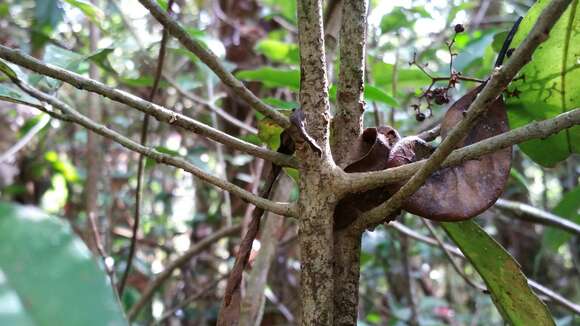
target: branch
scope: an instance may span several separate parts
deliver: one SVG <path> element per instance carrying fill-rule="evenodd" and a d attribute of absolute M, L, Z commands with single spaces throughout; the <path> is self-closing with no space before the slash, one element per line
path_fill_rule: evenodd
<path fill-rule="evenodd" d="M 198 57 L 203 62 L 220 78 L 223 83 L 229 87 L 239 96 L 254 109 L 263 114 L 269 117 L 285 129 L 289 127 L 290 123 L 288 119 L 274 108 L 266 104 L 257 97 L 239 80 L 232 74 L 220 63 L 220 59 L 213 53 L 201 44 L 190 37 L 188 33 L 158 5 L 155 0 L 139 0 L 140 3 L 149 10 L 154 17 L 163 25 L 165 29 L 181 43 L 186 48 Z"/>
<path fill-rule="evenodd" d="M 528 279 L 528 284 L 539 293 L 551 299 L 556 303 L 577 314 L 580 314 L 580 305 L 574 303 L 561 296 L 561 295 L 530 279 Z M 385 226 L 392 227 L 402 233 L 407 235 L 412 238 L 427 244 L 434 246 L 439 246 L 436 240 L 425 236 L 400 224 L 399 222 L 393 221 Z M 447 251 L 458 257 L 465 259 L 465 257 L 461 251 L 455 246 L 443 244 Z"/>
<path fill-rule="evenodd" d="M 365 54 L 368 2 L 364 0 L 344 0 L 342 6 L 342 19 L 340 33 L 340 69 L 337 93 L 337 109 L 333 121 L 333 149 L 332 154 L 338 165 L 344 165 L 352 144 L 352 140 L 360 136 L 363 126 L 362 119 L 364 111 L 364 103 L 363 99 L 365 68 Z"/>
<path fill-rule="evenodd" d="M 143 195 L 143 190 L 145 163 L 145 156 L 141 153 L 138 159 L 137 182 L 135 197 L 134 219 L 133 226 L 133 235 L 130 243 L 129 252 L 124 273 L 122 275 L 118 288 L 119 296 L 122 297 L 128 277 L 129 276 L 137 246 L 137 234 L 140 223 L 142 199 Z M 166 30 L 164 29 L 158 54 L 157 63 L 153 85 L 150 90 L 148 101 L 153 102 L 156 94 L 159 88 L 162 73 L 166 55 L 166 47 L 169 36 Z M 147 145 L 148 132 L 149 128 L 150 116 L 145 114 L 141 127 L 140 142 L 143 146 Z M 168 7 L 168 11 L 170 11 L 173 4 L 173 0 L 169 0 L 167 5 Z"/>
<path fill-rule="evenodd" d="M 50 122 L 50 115 L 44 115 L 25 135 L 12 146 L 7 150 L 4 153 L 0 154 L 0 163 L 5 162 L 12 158 L 15 154 L 26 146 L 34 137 L 38 133 Z"/>
<path fill-rule="evenodd" d="M 329 133 L 330 109 L 328 87 L 328 80 L 326 72 L 326 61 L 324 47 L 324 37 L 322 27 L 322 0 L 301 0 L 297 2 L 297 12 L 299 32 L 299 44 L 301 68 L 301 76 L 299 97 L 301 109 L 304 114 L 304 120 L 308 135 L 314 139 L 322 150 L 322 157 L 326 160 L 330 157 L 329 138 Z"/>
<path fill-rule="evenodd" d="M 144 292 L 137 303 L 133 305 L 127 316 L 131 320 L 135 319 L 140 310 L 150 301 L 154 294 L 164 282 L 170 278 L 174 270 L 190 261 L 192 258 L 222 238 L 228 236 L 235 234 L 241 230 L 241 225 L 238 225 L 227 227 L 220 230 L 205 238 L 199 242 L 193 245 L 182 255 L 168 264 L 164 270 L 154 279 Z"/>
<path fill-rule="evenodd" d="M 526 38 L 516 50 L 506 65 L 495 69 L 490 79 L 466 112 L 463 120 L 454 127 L 427 161 L 411 179 L 384 203 L 362 215 L 355 223 L 355 229 L 362 229 L 376 224 L 395 213 L 406 199 L 418 190 L 432 173 L 439 169 L 447 157 L 454 149 L 457 144 L 477 122 L 478 118 L 484 113 L 488 106 L 492 104 L 524 65 L 529 62 L 535 49 L 548 38 L 548 33 L 571 2 L 570 0 L 555 0 L 549 3 L 541 14 L 542 18 L 537 20 L 534 26 Z"/>
<path fill-rule="evenodd" d="M 524 142 L 533 139 L 543 139 L 548 137 L 563 130 L 580 124 L 580 108 L 563 113 L 553 118 L 538 122 L 533 122 L 527 125 L 481 141 L 454 151 L 449 156 L 441 166 L 446 167 L 456 165 L 469 160 L 476 159 L 482 156 L 516 144 Z M 343 174 L 343 179 L 345 183 L 346 192 L 360 192 L 380 187 L 390 183 L 399 182 L 409 178 L 417 171 L 424 166 L 427 160 L 423 160 L 402 166 L 385 170 L 372 172 Z"/>
<path fill-rule="evenodd" d="M 444 243 L 437 235 L 434 228 L 428 220 L 421 218 L 422 223 L 426 226 L 433 239 L 434 239 L 441 250 L 442 250 L 454 269 L 467 284 L 478 290 L 482 292 L 487 293 L 487 289 L 484 285 L 476 283 L 472 280 L 463 272 L 461 268 L 453 258 L 451 252 L 447 248 Z"/>
<path fill-rule="evenodd" d="M 284 203 L 276 203 L 267 199 L 258 196 L 230 182 L 207 173 L 184 159 L 180 157 L 176 157 L 161 153 L 152 148 L 144 146 L 112 130 L 101 124 L 98 124 L 84 116 L 61 101 L 53 97 L 41 92 L 18 80 L 13 80 L 17 85 L 27 93 L 41 101 L 45 102 L 62 111 L 69 120 L 97 133 L 118 143 L 132 151 L 142 154 L 157 162 L 173 166 L 184 170 L 191 173 L 203 181 L 218 187 L 236 195 L 242 199 L 263 209 L 285 216 L 294 216 L 296 215 L 292 204 Z"/>
<path fill-rule="evenodd" d="M 523 203 L 499 198 L 495 204 L 499 208 L 505 210 L 510 210 L 516 213 L 516 216 L 520 219 L 530 222 L 551 226 L 562 229 L 575 235 L 580 235 L 580 225 L 557 215 L 551 213 Z"/>
<path fill-rule="evenodd" d="M 224 110 L 218 107 L 211 102 L 200 97 L 195 94 L 184 89 L 178 84 L 176 80 L 172 78 L 169 74 L 164 73 L 163 76 L 170 85 L 176 89 L 178 93 L 187 98 L 195 102 L 200 104 L 205 107 L 214 112 L 218 115 L 223 119 L 227 121 L 233 125 L 238 127 L 252 134 L 257 134 L 258 130 L 251 126 L 241 121 Z"/>
<path fill-rule="evenodd" d="M 246 142 L 215 129 L 186 116 L 123 91 L 107 86 L 100 82 L 49 64 L 46 64 L 17 50 L 0 45 L 0 57 L 15 64 L 31 70 L 37 73 L 57 79 L 70 84 L 77 88 L 97 93 L 114 101 L 119 102 L 155 117 L 159 121 L 175 125 L 187 130 L 204 136 L 233 148 L 275 163 L 278 165 L 285 166 L 297 167 L 297 163 L 290 156 L 281 154 Z"/>

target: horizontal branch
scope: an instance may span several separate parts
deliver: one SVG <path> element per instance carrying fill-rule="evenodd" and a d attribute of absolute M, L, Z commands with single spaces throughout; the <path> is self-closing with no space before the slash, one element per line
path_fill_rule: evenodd
<path fill-rule="evenodd" d="M 133 151 L 141 154 L 157 162 L 173 166 L 184 170 L 191 173 L 201 180 L 227 191 L 256 206 L 283 216 L 295 216 L 293 205 L 286 203 L 276 203 L 267 199 L 258 196 L 228 181 L 209 174 L 182 158 L 168 155 L 160 152 L 152 148 L 144 146 L 113 130 L 101 124 L 95 122 L 71 108 L 66 104 L 56 98 L 46 94 L 18 80 L 13 80 L 22 90 L 41 101 L 49 104 L 63 113 L 69 120 L 97 133 L 102 136 L 112 140 Z"/>
<path fill-rule="evenodd" d="M 297 167 L 297 164 L 291 156 L 286 155 L 269 150 L 244 141 L 215 129 L 196 120 L 159 105 L 150 102 L 129 93 L 107 86 L 100 82 L 52 65 L 44 63 L 18 50 L 0 45 L 0 57 L 15 64 L 31 70 L 35 72 L 67 83 L 79 89 L 82 89 L 102 95 L 114 101 L 122 103 L 154 117 L 159 121 L 168 123 L 172 125 L 176 125 L 184 129 L 209 138 L 230 147 L 264 159 L 275 163 L 282 166 L 288 166 Z"/>
<path fill-rule="evenodd" d="M 577 314 L 580 314 L 580 305 L 573 303 L 559 294 L 528 278 L 528 284 L 538 293 L 553 300 L 556 303 Z M 394 221 L 387 224 L 385 226 L 394 228 L 395 230 L 421 242 L 434 246 L 439 246 L 438 242 L 434 239 L 423 235 L 405 226 L 398 222 Z M 454 246 L 448 244 L 444 244 L 444 248 L 450 253 L 463 259 L 466 259 L 460 249 Z"/>
<path fill-rule="evenodd" d="M 291 127 L 288 118 L 256 97 L 249 89 L 220 63 L 220 59 L 213 53 L 197 41 L 192 38 L 185 29 L 157 4 L 156 0 L 139 0 L 140 3 L 149 10 L 154 17 L 163 25 L 165 29 L 181 43 L 186 48 L 194 54 L 203 62 L 220 78 L 223 83 L 229 87 L 239 96 L 254 109 L 272 119 L 278 124 L 284 128 Z"/>
<path fill-rule="evenodd" d="M 469 106 L 462 120 L 450 130 L 447 136 L 428 159 L 426 163 L 394 194 L 385 202 L 365 213 L 356 222 L 352 229 L 359 230 L 376 225 L 399 210 L 403 202 L 420 188 L 433 172 L 438 170 L 457 145 L 474 126 L 482 115 L 497 99 L 523 66 L 529 62 L 536 48 L 548 38 L 548 34 L 572 0 L 552 0 L 541 13 L 541 19 L 537 20 L 525 39 L 515 51 L 506 65 L 495 68 L 489 80 L 475 99 Z"/>
<path fill-rule="evenodd" d="M 566 231 L 578 236 L 580 236 L 580 225 L 564 218 L 546 211 L 537 208 L 527 204 L 499 198 L 495 204 L 495 206 L 501 209 L 513 211 L 517 217 L 523 220 L 531 222 L 555 227 Z"/>
<path fill-rule="evenodd" d="M 563 113 L 553 118 L 537 122 L 533 122 L 524 126 L 470 145 L 453 151 L 443 163 L 442 167 L 457 165 L 469 160 L 476 159 L 482 156 L 522 142 L 534 139 L 543 139 L 548 137 L 563 130 L 580 124 L 580 107 L 573 110 Z M 343 179 L 346 184 L 346 192 L 360 192 L 380 187 L 392 183 L 403 181 L 410 177 L 425 164 L 426 160 L 422 160 L 399 167 L 373 172 L 343 174 Z"/>
<path fill-rule="evenodd" d="M 141 296 L 138 302 L 134 304 L 128 314 L 129 320 L 133 320 L 144 306 L 150 301 L 154 294 L 161 286 L 166 281 L 170 278 L 174 270 L 188 262 L 195 256 L 219 240 L 224 237 L 233 235 L 237 233 L 241 230 L 241 225 L 237 225 L 224 228 L 206 237 L 199 242 L 194 244 L 182 255 L 168 264 L 164 270 L 154 279 Z"/>

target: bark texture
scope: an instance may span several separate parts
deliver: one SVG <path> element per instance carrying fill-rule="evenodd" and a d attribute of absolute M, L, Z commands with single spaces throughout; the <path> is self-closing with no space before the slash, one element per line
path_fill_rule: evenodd
<path fill-rule="evenodd" d="M 303 111 L 306 131 L 322 150 L 319 154 L 301 140 L 296 138 L 297 155 L 301 162 L 300 195 L 298 204 L 300 220 L 299 225 L 300 229 L 299 237 L 301 260 L 301 287 L 302 325 L 333 325 L 333 313 L 333 213 L 336 199 L 332 190 L 335 179 L 333 172 L 334 165 L 330 159 L 329 132 L 329 121 L 330 117 L 322 22 L 322 0 L 299 0 L 297 4 L 301 66 L 300 104 Z"/>
<path fill-rule="evenodd" d="M 366 39 L 368 2 L 364 0 L 343 0 L 342 5 L 342 21 L 340 31 L 340 69 L 338 85 L 336 114 L 333 119 L 332 133 L 333 137 L 332 155 L 337 165 L 343 168 L 349 164 L 348 160 L 353 141 L 361 135 L 363 126 L 364 102 L 365 55 Z M 360 248 L 362 236 L 362 232 L 351 232 L 346 230 L 334 233 L 334 244 L 333 253 L 335 261 L 333 273 L 334 285 L 334 325 L 355 325 L 357 321 L 358 295 L 360 260 Z"/>

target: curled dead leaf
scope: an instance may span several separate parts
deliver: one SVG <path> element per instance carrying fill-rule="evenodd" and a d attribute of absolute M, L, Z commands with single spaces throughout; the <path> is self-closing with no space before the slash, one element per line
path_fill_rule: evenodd
<path fill-rule="evenodd" d="M 468 219 L 482 212 L 491 206 L 502 193 L 509 176 L 511 161 L 511 147 L 457 165 L 441 169 L 430 176 L 421 188 L 404 202 L 403 209 L 419 216 L 439 221 L 456 221 Z M 350 154 L 350 163 L 345 169 L 346 173 L 376 171 L 404 165 L 427 158 L 432 154 L 433 148 L 420 138 L 414 136 L 402 138 L 392 127 L 367 128 L 354 144 Z M 400 182 L 364 192 L 347 195 L 338 203 L 334 214 L 335 230 L 347 227 L 364 212 L 370 210 L 386 200 L 406 182 Z M 509 130 L 504 99 L 498 98 L 488 109 L 478 123 L 458 144 L 458 148 L 466 146 L 505 132 Z M 453 104 L 446 113 L 441 126 L 441 135 L 444 140 L 452 128 L 462 120 L 466 111 L 484 86 L 479 86 L 469 92 Z"/>
<path fill-rule="evenodd" d="M 376 171 L 386 169 L 391 148 L 400 138 L 396 130 L 390 127 L 384 126 L 376 128 L 367 128 L 355 143 L 351 151 L 349 161 L 351 162 L 344 170 L 348 173 Z M 339 201 L 335 209 L 334 218 L 334 228 L 337 230 L 343 229 L 352 223 L 362 213 L 376 206 L 390 197 L 387 187 L 383 187 L 360 193 L 349 194 Z"/>
<path fill-rule="evenodd" d="M 444 168 L 434 173 L 418 191 L 405 201 L 403 209 L 417 215 L 430 219 L 440 221 L 456 221 L 468 219 L 484 211 L 492 205 L 502 193 L 509 176 L 511 161 L 511 147 L 453 166 Z M 505 132 L 509 130 L 505 105 L 502 98 L 498 98 L 486 111 L 477 124 L 465 137 L 459 144 L 457 148 L 466 146 Z M 425 146 L 420 140 L 405 138 L 394 146 L 390 154 L 388 167 L 400 166 L 426 158 Z M 475 99 L 482 87 L 478 87 L 469 92 L 452 105 L 448 110 L 441 125 L 441 135 L 444 140 L 452 128 L 462 120 L 465 112 Z M 395 187 L 389 188 L 393 194 L 404 183 L 400 183 Z"/>

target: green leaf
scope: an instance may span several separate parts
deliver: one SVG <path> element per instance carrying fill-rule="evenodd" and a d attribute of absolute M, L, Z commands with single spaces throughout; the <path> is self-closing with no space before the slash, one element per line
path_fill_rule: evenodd
<path fill-rule="evenodd" d="M 98 265 L 85 244 L 73 234 L 69 225 L 62 220 L 45 214 L 36 208 L 15 205 L 7 203 L 0 203 L 0 291 L 4 304 L 10 299 L 11 309 L 0 309 L 0 325 L 96 325 L 127 325 L 106 274 Z"/>
<path fill-rule="evenodd" d="M 45 45 L 52 35 L 57 26 L 63 19 L 64 15 L 64 11 L 59 0 L 35 0 L 34 17 L 31 28 L 31 39 L 33 47 L 37 49 Z"/>
<path fill-rule="evenodd" d="M 293 43 L 289 43 L 276 40 L 267 39 L 261 41 L 257 44 L 255 48 L 256 52 L 265 55 L 270 61 L 291 64 L 297 64 L 300 62 L 299 51 L 298 46 Z"/>
<path fill-rule="evenodd" d="M 406 68 L 401 69 L 400 65 L 397 74 L 397 85 L 399 89 L 404 88 L 416 88 L 427 87 L 431 81 L 429 77 L 427 76 L 416 67 Z M 371 70 L 373 78 L 374 78 L 375 86 L 385 89 L 392 89 L 392 83 L 393 65 L 382 62 L 379 61 L 371 65 Z"/>
<path fill-rule="evenodd" d="M 108 58 L 111 53 L 113 53 L 114 49 L 115 48 L 102 48 L 89 55 L 85 56 L 85 60 L 88 60 L 93 62 L 106 71 L 111 73 L 116 74 L 115 70 L 112 66 Z"/>
<path fill-rule="evenodd" d="M 296 17 L 297 7 L 296 0 L 262 0 L 263 3 L 271 7 L 276 11 L 284 18 L 295 25 L 296 21 Z"/>
<path fill-rule="evenodd" d="M 2 59 L 0 59 L 0 71 L 7 75 L 7 76 L 11 79 L 17 78 L 17 73 Z"/>
<path fill-rule="evenodd" d="M 156 145 L 155 150 L 161 153 L 166 154 L 172 156 L 179 156 L 179 152 L 175 150 L 173 150 L 163 146 L 157 146 Z M 145 161 L 145 168 L 147 169 L 151 168 L 157 164 L 158 163 L 154 160 L 146 156 Z"/>
<path fill-rule="evenodd" d="M 258 136 L 263 143 L 267 145 L 270 149 L 275 150 L 279 149 L 280 143 L 280 135 L 283 129 L 279 125 L 269 118 L 265 118 L 260 120 L 259 120 L 257 124 L 258 128 Z"/>
<path fill-rule="evenodd" d="M 510 31 L 503 31 L 496 33 L 493 37 L 492 47 L 494 51 L 494 52 L 499 53 L 507 36 L 509 32 Z"/>
<path fill-rule="evenodd" d="M 103 11 L 88 1 L 84 0 L 63 0 L 72 6 L 77 8 L 82 11 L 84 15 L 97 25 L 99 25 L 105 17 Z"/>
<path fill-rule="evenodd" d="M 531 62 L 524 67 L 520 73 L 526 79 L 520 79 L 511 83 L 510 90 L 520 92 L 519 97 L 511 97 L 507 99 L 509 120 L 512 128 L 520 127 L 534 121 L 545 120 L 580 106 L 580 62 L 577 57 L 580 52 L 580 9 L 580 2 L 576 0 L 568 8 L 550 32 L 548 40 L 540 45 L 533 55 Z M 519 145 L 520 149 L 536 162 L 544 166 L 551 166 L 565 159 L 572 153 L 580 153 L 580 126 L 575 126 L 545 139 L 528 141 Z M 537 19 L 541 19 L 540 13 L 550 1 L 544 0 L 539 0 L 530 10 L 522 22 L 514 39 L 512 47 L 518 46 L 528 34 Z"/>
<path fill-rule="evenodd" d="M 553 210 L 553 213 L 559 216 L 566 218 L 575 223 L 580 224 L 580 185 L 565 194 Z M 551 249 L 556 251 L 571 238 L 571 235 L 567 232 L 553 228 L 547 228 L 543 237 L 543 243 L 547 245 Z"/>
<path fill-rule="evenodd" d="M 397 100 L 387 93 L 380 88 L 372 85 L 365 85 L 364 96 L 365 100 L 370 101 L 380 102 L 385 104 L 391 107 L 399 107 L 400 105 Z"/>
<path fill-rule="evenodd" d="M 523 187 L 526 191 L 527 192 L 529 192 L 529 188 L 528 183 L 524 175 L 523 175 L 516 169 L 512 167 L 510 171 L 510 175 L 516 183 Z"/>
<path fill-rule="evenodd" d="M 269 97 L 263 99 L 264 102 L 272 106 L 282 110 L 290 110 L 295 109 L 299 107 L 299 103 L 292 101 L 285 101 L 275 98 Z M 259 113 L 258 111 L 257 114 Z"/>
<path fill-rule="evenodd" d="M 299 70 L 293 69 L 280 69 L 268 67 L 265 67 L 254 70 L 243 70 L 236 73 L 236 76 L 241 79 L 251 81 L 260 81 L 267 87 L 272 88 L 283 87 L 287 87 L 294 91 L 298 91 L 300 86 L 300 74 Z"/>
<path fill-rule="evenodd" d="M 458 222 L 445 222 L 440 224 L 473 265 L 485 282 L 493 300 L 496 306 L 506 322 L 512 325 L 555 325 L 550 313 L 546 306 L 534 293 L 527 284 L 527 279 L 520 269 L 519 265 L 507 251 L 491 237 L 476 223 L 472 220 Z"/>
<path fill-rule="evenodd" d="M 22 91 L 18 88 L 11 85 L 0 84 L 0 100 L 14 103 L 27 105 L 35 107 L 42 104 L 36 99 L 30 96 Z"/>
<path fill-rule="evenodd" d="M 405 9 L 400 7 L 395 7 L 390 13 L 382 17 L 380 24 L 381 33 L 387 33 L 392 31 L 396 31 L 402 28 L 408 28 L 414 26 L 414 19 L 408 16 Z"/>
<path fill-rule="evenodd" d="M 50 151 L 45 154 L 45 160 L 51 164 L 51 166 L 55 171 L 63 176 L 67 182 L 74 183 L 79 181 L 78 173 L 75 167 L 66 156 L 59 154 L 53 151 Z"/>

